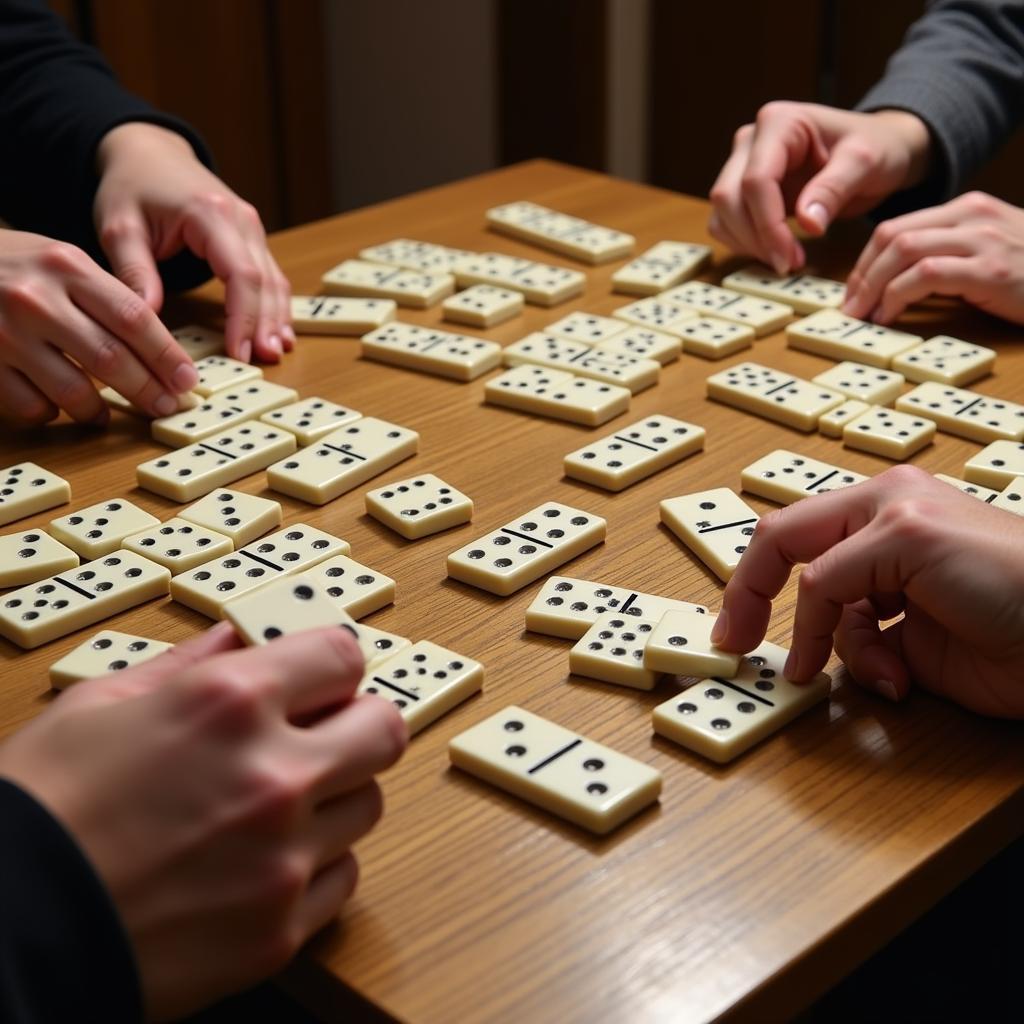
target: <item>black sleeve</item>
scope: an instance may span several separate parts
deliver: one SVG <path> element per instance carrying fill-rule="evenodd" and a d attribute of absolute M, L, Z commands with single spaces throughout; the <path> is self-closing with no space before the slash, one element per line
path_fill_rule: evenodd
<path fill-rule="evenodd" d="M 135 960 L 118 916 L 106 890 L 73 839 L 44 808 L 20 788 L 0 778 L 0 969 L 0 1020 L 7 1024 L 55 1024 L 74 1021 L 83 1024 L 135 1024 L 142 1019 L 142 1005 Z"/>
<path fill-rule="evenodd" d="M 129 121 L 143 121 L 169 128 L 185 136 L 204 165 L 211 166 L 210 154 L 201 139 L 185 123 L 159 112 L 120 87 L 98 51 L 75 40 L 59 17 L 41 0 L 0 0 L 0 215 L 11 227 L 73 242 L 106 267 L 93 224 L 92 209 L 98 182 L 95 166 L 96 148 L 106 132 Z M 206 264 L 184 252 L 161 265 L 166 285 L 171 289 L 195 286 L 211 276 Z"/>

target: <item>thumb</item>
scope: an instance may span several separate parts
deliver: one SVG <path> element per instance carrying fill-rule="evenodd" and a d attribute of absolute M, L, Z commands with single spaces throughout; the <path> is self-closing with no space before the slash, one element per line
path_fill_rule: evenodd
<path fill-rule="evenodd" d="M 864 141 L 859 139 L 852 145 L 850 139 L 843 139 L 833 151 L 824 167 L 808 181 L 798 196 L 795 213 L 800 226 L 812 235 L 822 236 L 834 220 L 855 200 L 873 192 L 871 178 L 874 173 L 875 162 L 864 159 L 863 151 Z"/>
<path fill-rule="evenodd" d="M 142 219 L 135 216 L 120 214 L 111 218 L 101 226 L 99 235 L 102 248 L 110 263 L 114 275 L 139 296 L 154 310 L 159 310 L 163 300 L 163 287 L 153 254 L 148 231 Z"/>

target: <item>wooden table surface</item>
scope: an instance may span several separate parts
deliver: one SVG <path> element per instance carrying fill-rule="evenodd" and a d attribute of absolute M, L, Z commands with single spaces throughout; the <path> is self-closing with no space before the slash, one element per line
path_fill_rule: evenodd
<path fill-rule="evenodd" d="M 350 540 L 355 557 L 397 579 L 397 603 L 367 620 L 384 629 L 445 644 L 486 664 L 485 690 L 414 739 L 404 760 L 383 778 L 387 813 L 376 831 L 359 845 L 362 882 L 337 927 L 317 938 L 285 981 L 328 1019 L 344 1019 L 355 991 L 382 1013 L 408 1022 L 649 1022 L 777 1018 L 803 1007 L 1014 837 L 1024 821 L 1024 746 L 1020 724 L 986 720 L 920 693 L 897 708 L 862 692 L 837 669 L 832 699 L 729 766 L 718 767 L 652 734 L 649 712 L 673 693 L 667 682 L 649 694 L 568 676 L 568 642 L 524 632 L 524 613 L 540 582 L 504 600 L 445 579 L 445 554 L 546 499 L 557 499 L 607 517 L 607 542 L 558 571 L 717 606 L 722 585 L 658 523 L 659 499 L 715 486 L 739 487 L 740 468 L 774 447 L 786 447 L 872 475 L 890 464 L 817 435 L 804 435 L 705 400 L 704 379 L 725 365 L 750 358 L 809 377 L 832 364 L 785 348 L 781 332 L 718 364 L 684 355 L 616 421 L 592 430 L 482 405 L 483 381 L 460 384 L 359 360 L 357 340 L 308 338 L 266 377 L 417 429 L 421 453 L 371 483 L 319 509 L 268 491 L 262 472 L 240 486 L 281 500 L 287 524 L 306 521 Z M 573 264 L 485 230 L 484 211 L 499 202 L 526 198 L 636 234 L 641 249 L 663 238 L 705 241 L 706 202 L 545 162 L 531 162 L 280 234 L 271 243 L 296 292 L 314 292 L 321 272 L 367 245 L 400 236 Z M 448 767 L 448 739 L 513 701 L 655 766 L 665 775 L 662 800 L 609 837 L 599 839 Z M 0 465 L 31 458 L 72 480 L 72 508 L 123 495 L 166 519 L 178 506 L 134 487 L 134 466 L 159 451 L 141 422 L 117 415 L 103 434 L 65 424 L 1 439 Z M 706 426 L 706 451 L 615 496 L 562 477 L 561 457 L 587 441 L 656 411 Z M 419 471 L 439 473 L 476 501 L 474 522 L 420 542 L 406 542 L 364 514 L 364 490 Z M 949 303 L 919 311 L 905 325 L 924 334 L 949 332 L 997 347 L 995 375 L 976 386 L 988 393 L 1022 400 L 1024 370 L 1019 331 Z M 46 667 L 99 626 L 24 654 L 4 642 L 0 730 L 10 731 L 47 705 Z M 585 295 L 551 310 L 534 308 L 486 335 L 506 343 L 575 309 L 606 313 L 631 300 L 609 291 L 614 264 L 588 270 Z M 209 624 L 200 614 L 162 600 L 102 624 L 177 642 Z M 842 278 L 852 265 L 863 230 L 851 229 L 810 250 L 819 272 Z M 914 463 L 956 475 L 977 445 L 942 434 Z M 776 606 L 768 639 L 787 643 L 794 592 L 792 583 Z M 218 287 L 210 286 L 167 316 L 215 315 Z M 416 323 L 439 324 L 437 308 L 399 315 Z M 709 281 L 733 266 L 721 251 Z M 18 525 L 42 526 L 54 513 L 44 513 Z"/>

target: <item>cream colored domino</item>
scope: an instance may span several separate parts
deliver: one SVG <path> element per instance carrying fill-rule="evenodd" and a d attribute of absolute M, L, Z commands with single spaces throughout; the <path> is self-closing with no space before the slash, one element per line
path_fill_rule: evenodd
<path fill-rule="evenodd" d="M 601 349 L 627 356 L 651 359 L 665 365 L 678 359 L 682 350 L 682 341 L 678 336 L 661 331 L 636 325 L 628 325 L 625 330 L 599 343 Z"/>
<path fill-rule="evenodd" d="M 173 330 L 170 333 L 191 358 L 195 362 L 212 355 L 223 352 L 225 348 L 225 341 L 223 333 L 204 326 L 196 325 L 187 325 Z"/>
<path fill-rule="evenodd" d="M 364 659 L 364 672 L 374 671 L 375 667 L 389 660 L 412 645 L 409 639 L 365 624 L 352 622 L 351 628 Z"/>
<path fill-rule="evenodd" d="M 291 318 L 293 327 L 298 333 L 339 336 L 359 336 L 395 319 L 397 303 L 389 299 L 361 298 L 348 298 L 329 296 L 291 296 Z"/>
<path fill-rule="evenodd" d="M 838 392 L 756 363 L 740 363 L 707 378 L 706 388 L 708 397 L 723 403 L 803 431 L 815 430 L 821 415 L 844 402 L 844 396 Z"/>
<path fill-rule="evenodd" d="M 361 259 L 371 262 L 398 266 L 407 269 L 435 273 L 451 272 L 461 259 L 476 255 L 469 251 L 411 239 L 399 238 L 360 250 Z"/>
<path fill-rule="evenodd" d="M 777 449 L 743 469 L 741 476 L 743 490 L 779 504 L 788 504 L 809 496 L 851 486 L 865 481 L 867 477 L 812 458 L 781 449 Z"/>
<path fill-rule="evenodd" d="M 80 561 L 77 553 L 42 530 L 38 529 L 0 536 L 0 589 L 27 584 L 78 566 Z"/>
<path fill-rule="evenodd" d="M 242 547 L 276 527 L 282 524 L 282 506 L 276 501 L 221 487 L 178 513 L 180 518 L 228 537 L 236 548 Z"/>
<path fill-rule="evenodd" d="M 0 470 L 0 526 L 69 502 L 71 497 L 71 488 L 66 480 L 32 462 L 22 462 Z"/>
<path fill-rule="evenodd" d="M 637 301 L 613 310 L 613 317 L 638 326 L 655 328 L 670 333 L 678 333 L 678 325 L 685 321 L 695 318 L 699 315 L 694 309 L 681 303 L 667 300 L 664 296 L 659 295 Z"/>
<path fill-rule="evenodd" d="M 961 491 L 986 503 L 991 503 L 1000 495 L 1000 491 L 943 474 L 935 474 L 935 478 L 956 488 Z"/>
<path fill-rule="evenodd" d="M 501 596 L 507 596 L 603 541 L 607 523 L 599 516 L 555 502 L 547 502 L 453 552 L 447 558 L 448 576 Z"/>
<path fill-rule="evenodd" d="M 420 474 L 366 492 L 365 505 L 367 513 L 407 539 L 412 540 L 434 534 L 472 520 L 474 506 L 470 498 L 434 474 Z"/>
<path fill-rule="evenodd" d="M 234 550 L 234 545 L 228 537 L 180 518 L 173 518 L 149 529 L 125 538 L 121 546 L 126 549 L 140 554 L 168 568 L 173 576 Z"/>
<path fill-rule="evenodd" d="M 575 640 L 583 636 L 601 615 L 613 612 L 632 620 L 643 619 L 656 622 L 669 609 L 683 609 L 706 613 L 706 607 L 698 604 L 637 592 L 628 588 L 561 576 L 551 576 L 545 583 L 526 611 L 526 628 L 532 632 Z"/>
<path fill-rule="evenodd" d="M 838 406 L 826 412 L 819 418 L 818 429 L 822 435 L 834 438 L 842 438 L 846 424 L 855 418 L 868 411 L 871 407 L 869 403 L 854 399 L 849 399 Z"/>
<path fill-rule="evenodd" d="M 521 292 L 489 284 L 476 284 L 463 291 L 450 296 L 442 303 L 443 319 L 458 323 L 463 323 L 481 328 L 488 328 L 504 322 L 522 313 L 525 301 Z"/>
<path fill-rule="evenodd" d="M 598 345 L 624 331 L 627 325 L 619 319 L 577 311 L 550 324 L 544 329 L 544 333 L 592 345 Z"/>
<path fill-rule="evenodd" d="M 845 425 L 843 432 L 843 441 L 845 446 L 896 460 L 904 460 L 933 442 L 936 430 L 935 423 L 931 420 L 877 406 L 873 407 Z"/>
<path fill-rule="evenodd" d="M 453 272 L 460 287 L 484 283 L 497 285 L 521 292 L 527 302 L 544 307 L 551 307 L 581 294 L 586 284 L 585 275 L 578 270 L 541 263 L 497 253 L 484 252 L 469 255 L 456 262 Z"/>
<path fill-rule="evenodd" d="M 691 278 L 710 260 L 711 247 L 701 244 L 672 241 L 661 241 L 612 274 L 612 289 L 617 292 L 647 296 L 655 294 Z"/>
<path fill-rule="evenodd" d="M 262 422 L 284 429 L 294 434 L 299 444 L 305 446 L 346 424 L 362 417 L 362 413 L 319 397 L 314 396 L 279 408 L 264 414 L 261 418 Z"/>
<path fill-rule="evenodd" d="M 965 462 L 964 476 L 967 481 L 1000 490 L 1010 485 L 1016 477 L 1024 476 L 1024 444 L 1008 440 L 998 440 L 992 442 Z"/>
<path fill-rule="evenodd" d="M 654 414 L 641 421 L 621 428 L 611 435 L 568 454 L 564 460 L 565 475 L 616 493 L 703 449 L 705 438 L 704 428 L 660 414 Z"/>
<path fill-rule="evenodd" d="M 53 537 L 79 554 L 82 558 L 93 559 L 109 553 L 117 549 L 126 537 L 159 524 L 159 519 L 123 498 L 116 498 L 104 501 L 51 521 L 47 529 Z"/>
<path fill-rule="evenodd" d="M 678 333 L 685 352 L 714 360 L 720 359 L 752 346 L 756 335 L 752 328 L 710 316 L 695 316 L 673 325 L 672 329 Z"/>
<path fill-rule="evenodd" d="M 150 418 L 149 414 L 109 386 L 100 388 L 98 393 L 101 399 L 111 408 L 117 411 L 140 418 Z M 195 407 L 201 400 L 199 396 L 193 392 L 186 392 L 176 396 L 179 411 L 184 411 Z"/>
<path fill-rule="evenodd" d="M 571 649 L 569 663 L 570 673 L 641 690 L 654 689 L 657 677 L 655 672 L 644 665 L 646 645 L 654 629 L 654 622 L 642 619 L 628 618 L 618 613 L 613 612 L 599 615 L 596 621 Z"/>
<path fill-rule="evenodd" d="M 631 393 L 628 388 L 577 376 L 571 373 L 525 363 L 485 383 L 485 402 L 525 412 L 592 426 L 600 425 L 629 409 Z"/>
<path fill-rule="evenodd" d="M 85 641 L 51 666 L 49 672 L 51 687 L 56 690 L 62 690 L 75 683 L 117 672 L 136 666 L 172 648 L 173 644 L 111 630 L 104 630 Z"/>
<path fill-rule="evenodd" d="M 724 582 L 730 579 L 749 543 L 759 520 L 757 513 L 729 488 L 718 488 L 663 500 L 660 504 L 660 520 L 706 565 Z"/>
<path fill-rule="evenodd" d="M 296 449 L 295 434 L 256 422 L 243 423 L 204 441 L 161 455 L 138 466 L 136 473 L 139 486 L 177 502 L 188 502 L 232 483 L 275 462 Z"/>
<path fill-rule="evenodd" d="M 647 641 L 643 655 L 643 666 L 654 672 L 703 678 L 710 675 L 734 676 L 739 672 L 740 655 L 722 651 L 711 642 L 711 634 L 717 616 L 713 614 L 699 614 L 687 611 L 668 611 L 657 623 Z"/>
<path fill-rule="evenodd" d="M 364 358 L 461 381 L 470 381 L 500 365 L 502 356 L 501 346 L 492 341 L 399 322 L 394 322 L 366 335 L 361 340 L 361 352 Z"/>
<path fill-rule="evenodd" d="M 0 634 L 22 648 L 30 649 L 114 615 L 156 597 L 167 594 L 170 574 L 167 569 L 135 553 L 121 550 L 103 556 L 89 563 L 7 593 L 0 600 Z"/>
<path fill-rule="evenodd" d="M 346 541 L 305 524 L 297 523 L 241 548 L 232 554 L 211 560 L 172 579 L 170 593 L 175 600 L 211 618 L 221 618 L 228 602 L 283 576 L 299 573 L 337 554 L 350 554 L 350 546 Z"/>
<path fill-rule="evenodd" d="M 512 367 L 528 363 L 567 371 L 588 378 L 628 388 L 631 393 L 635 394 L 657 383 L 660 377 L 661 367 L 656 361 L 623 355 L 605 350 L 594 345 L 544 333 L 535 332 L 506 347 L 503 354 L 505 364 Z"/>
<path fill-rule="evenodd" d="M 597 834 L 604 835 L 659 799 L 662 779 L 658 770 L 513 705 L 508 707 L 451 739 L 448 755 L 455 766 L 495 786 Z"/>
<path fill-rule="evenodd" d="M 268 467 L 267 480 L 272 489 L 314 504 L 322 505 L 415 454 L 418 450 L 419 436 L 417 432 L 373 417 L 363 417 L 321 438 L 313 444 Z"/>
<path fill-rule="evenodd" d="M 482 689 L 484 674 L 483 667 L 479 662 L 428 641 L 421 640 L 374 664 L 373 669 L 365 674 L 358 689 L 359 693 L 376 695 L 393 703 L 406 722 L 410 735 L 414 735 Z"/>
<path fill-rule="evenodd" d="M 282 636 L 316 628 L 350 626 L 354 621 L 327 597 L 323 587 L 305 574 L 292 574 L 272 581 L 252 592 L 235 598 L 224 605 L 223 614 L 247 644 L 254 645 L 266 644 Z"/>
<path fill-rule="evenodd" d="M 199 375 L 199 379 L 193 390 L 197 394 L 203 397 L 208 397 L 226 388 L 233 387 L 243 382 L 263 378 L 263 372 L 259 367 L 220 355 L 212 355 L 196 362 L 195 367 Z"/>
<path fill-rule="evenodd" d="M 601 226 L 529 202 L 521 201 L 496 207 L 487 211 L 486 218 L 489 226 L 499 232 L 575 258 L 591 264 L 604 263 L 630 254 L 635 246 L 635 238 L 627 233 Z"/>
<path fill-rule="evenodd" d="M 844 361 L 813 377 L 812 382 L 842 393 L 851 398 L 877 405 L 888 405 L 897 398 L 906 382 L 902 374 L 893 371 L 849 361 Z"/>
<path fill-rule="evenodd" d="M 345 555 L 336 555 L 305 570 L 305 576 L 317 583 L 336 607 L 344 611 L 354 619 L 360 619 L 392 603 L 395 597 L 395 581 L 384 574 L 360 563 Z"/>
<path fill-rule="evenodd" d="M 994 507 L 1001 508 L 1017 515 L 1024 515 L 1024 477 L 1017 477 L 1000 493 L 990 502 Z"/>
<path fill-rule="evenodd" d="M 722 282 L 723 286 L 748 294 L 785 303 L 793 307 L 797 312 L 809 314 L 822 309 L 837 309 L 844 301 L 846 290 L 845 283 L 804 274 L 780 276 L 765 266 L 753 265 L 727 275 Z"/>
<path fill-rule="evenodd" d="M 994 350 L 945 335 L 940 335 L 932 338 L 920 345 L 902 352 L 893 359 L 892 368 L 904 374 L 907 379 L 917 383 L 932 381 L 962 387 L 991 373 L 996 355 Z"/>
<path fill-rule="evenodd" d="M 788 346 L 838 361 L 847 359 L 887 369 L 897 355 L 922 344 L 919 336 L 851 318 L 835 310 L 822 310 L 787 326 L 786 333 Z"/>
<path fill-rule="evenodd" d="M 752 328 L 758 337 L 778 331 L 794 314 L 791 305 L 766 299 L 753 297 L 734 290 L 700 282 L 692 281 L 662 293 L 661 298 L 688 306 L 702 313 L 709 314 Z"/>
<path fill-rule="evenodd" d="M 1024 440 L 1024 405 L 935 382 L 927 382 L 919 385 L 897 399 L 896 408 L 902 411 L 927 417 L 932 420 L 945 432 L 983 443 L 999 439 Z"/>
<path fill-rule="evenodd" d="M 321 284 L 326 292 L 335 295 L 392 299 L 402 306 L 427 308 L 453 293 L 455 285 L 454 279 L 449 273 L 426 273 L 357 260 L 347 260 L 322 275 Z"/>
<path fill-rule="evenodd" d="M 653 726 L 655 732 L 718 763 L 726 763 L 778 730 L 815 704 L 828 699 L 831 685 L 831 676 L 821 672 L 806 684 L 797 685 L 786 680 L 783 671 L 788 651 L 765 641 L 743 659 L 738 674 L 732 679 L 710 678 L 690 687 L 654 709 Z"/>

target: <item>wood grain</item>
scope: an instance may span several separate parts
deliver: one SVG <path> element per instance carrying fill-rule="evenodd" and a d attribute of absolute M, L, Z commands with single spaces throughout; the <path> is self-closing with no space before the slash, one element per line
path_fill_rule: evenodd
<path fill-rule="evenodd" d="M 839 673 L 832 699 L 730 766 L 716 767 L 651 734 L 650 710 L 673 692 L 666 684 L 649 694 L 567 677 L 568 642 L 523 633 L 523 611 L 541 584 L 503 600 L 445 579 L 445 554 L 547 498 L 565 501 L 608 518 L 608 542 L 566 566 L 564 573 L 718 605 L 721 586 L 657 521 L 660 498 L 714 486 L 739 486 L 739 469 L 772 448 L 785 446 L 870 474 L 890 464 L 706 401 L 704 378 L 723 366 L 688 356 L 663 371 L 662 384 L 634 398 L 632 410 L 596 432 L 481 405 L 483 381 L 462 385 L 359 360 L 357 341 L 309 338 L 267 377 L 415 428 L 422 434 L 421 453 L 373 484 L 424 470 L 444 476 L 476 500 L 475 522 L 421 542 L 406 542 L 363 514 L 362 488 L 319 509 L 282 497 L 287 523 L 306 521 L 349 539 L 355 557 L 397 578 L 398 603 L 367 620 L 381 628 L 446 644 L 486 664 L 485 691 L 416 737 L 402 763 L 385 776 L 386 818 L 359 848 L 363 882 L 337 928 L 319 937 L 286 981 L 328 1019 L 343 1019 L 350 990 L 386 1015 L 413 1022 L 762 1020 L 787 1016 L 810 1001 L 1022 830 L 1024 755 L 1019 724 L 984 720 L 920 693 L 898 708 L 866 695 Z M 498 202 L 526 198 L 635 233 L 642 247 L 666 237 L 705 241 L 705 202 L 544 162 L 532 162 L 280 234 L 272 243 L 297 292 L 311 292 L 323 270 L 365 246 L 397 235 L 545 258 L 532 248 L 484 230 L 483 211 Z M 446 744 L 450 736 L 513 701 L 658 767 L 666 777 L 662 803 L 606 839 L 596 839 L 447 767 Z M 157 451 L 140 422 L 119 417 L 101 434 L 66 424 L 0 440 L 0 466 L 28 457 L 71 478 L 76 507 L 119 494 L 166 518 L 178 507 L 134 488 L 134 466 Z M 561 477 L 561 456 L 593 437 L 657 411 L 707 427 L 707 451 L 615 496 Z M 962 335 L 998 347 L 997 373 L 980 386 L 988 393 L 1019 399 L 1024 395 L 1024 355 L 1013 344 L 1020 332 L 952 304 L 923 309 L 905 327 Z M 46 667 L 83 639 L 85 632 L 25 654 L 4 643 L 0 731 L 11 731 L 47 705 Z M 576 308 L 606 313 L 629 300 L 609 292 L 614 265 L 588 271 L 586 295 L 552 311 L 535 309 L 486 334 L 505 343 Z M 200 615 L 162 601 L 116 617 L 106 625 L 177 642 L 208 624 Z M 808 377 L 831 364 L 787 348 L 778 334 L 757 343 L 752 358 Z M 851 267 L 861 236 L 848 228 L 811 252 L 819 271 L 840 277 Z M 978 445 L 941 435 L 915 463 L 955 474 Z M 786 643 L 793 601 L 792 585 L 778 603 L 768 638 Z M 212 286 L 171 311 L 179 317 L 215 306 Z M 401 316 L 417 323 L 439 323 L 437 309 Z M 264 494 L 266 477 L 259 473 L 241 486 Z M 709 280 L 733 265 L 720 259 Z M 22 525 L 45 525 L 46 513 Z"/>

